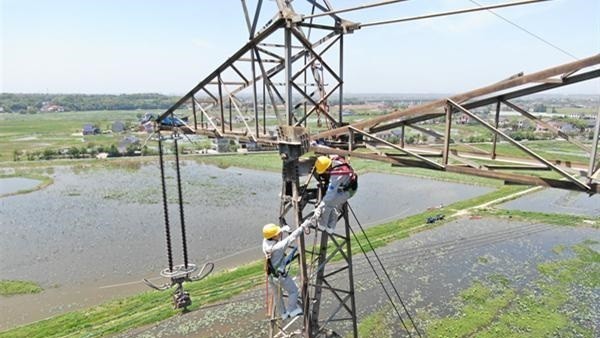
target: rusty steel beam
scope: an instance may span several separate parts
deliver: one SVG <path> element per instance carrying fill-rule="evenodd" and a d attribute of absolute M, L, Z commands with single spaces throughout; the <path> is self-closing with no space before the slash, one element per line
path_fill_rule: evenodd
<path fill-rule="evenodd" d="M 511 143 L 517 147 L 531 156 L 535 158 L 542 163 L 551 168 L 567 179 L 571 181 L 585 191 L 589 191 L 591 189 L 588 185 L 550 162 L 530 149 L 526 147 L 503 132 L 495 128 L 485 121 L 479 117 L 452 100 L 448 98 L 448 103 L 462 112 L 468 115 L 493 132 L 497 133 Z"/>
<path fill-rule="evenodd" d="M 547 178 L 514 174 L 504 173 L 493 171 L 486 171 L 478 169 L 466 167 L 450 165 L 446 167 L 446 171 L 483 177 L 503 180 L 507 182 L 535 186 L 541 186 L 571 190 L 584 191 L 590 193 L 600 193 L 600 185 L 595 183 L 590 184 L 589 188 L 584 189 L 579 185 L 569 181 Z"/>
<path fill-rule="evenodd" d="M 432 169 L 432 166 L 423 161 L 417 160 L 399 158 L 376 154 L 353 151 L 346 150 L 337 148 L 331 148 L 323 146 L 311 146 L 310 150 L 316 153 L 321 154 L 332 154 L 342 156 L 347 156 L 389 163 L 396 166 L 419 167 L 428 169 Z"/>
<path fill-rule="evenodd" d="M 518 112 L 527 118 L 535 122 L 540 124 L 567 141 L 573 144 L 583 150 L 587 152 L 588 154 L 591 153 L 591 149 L 579 142 L 575 140 L 568 135 L 561 131 L 557 128 L 546 122 L 534 116 L 520 107 L 506 100 L 500 101 L 505 104 L 514 110 Z"/>
<path fill-rule="evenodd" d="M 199 83 L 156 119 L 159 122 L 167 116 L 172 113 L 192 97 L 196 93 L 208 84 L 221 73 L 237 60 L 241 58 L 246 53 L 255 47 L 259 43 L 270 35 L 279 28 L 283 27 L 285 23 L 285 19 L 278 19 L 265 29 L 259 33 L 241 48 L 232 56 L 202 81 Z"/>
<path fill-rule="evenodd" d="M 501 106 L 501 102 L 499 99 L 496 104 L 496 109 L 494 121 L 494 126 L 497 130 L 499 127 L 499 122 Z M 491 154 L 491 158 L 492 160 L 496 158 L 496 151 L 498 135 L 497 133 L 493 133 L 493 142 Z"/>
<path fill-rule="evenodd" d="M 475 101 L 471 101 L 462 105 L 467 109 L 471 109 L 493 104 L 500 100 L 509 100 L 557 88 L 589 80 L 600 77 L 600 70 L 593 70 L 581 74 L 573 75 L 563 78 L 561 83 L 543 84 L 501 94 L 496 96 L 490 97 Z"/>
<path fill-rule="evenodd" d="M 444 145 L 442 155 L 442 162 L 445 167 L 448 163 L 448 158 L 450 147 L 451 133 L 452 117 L 452 113 L 453 107 L 449 104 L 447 104 L 445 108 L 446 116 L 445 123 L 446 121 L 445 128 L 444 141 Z"/>
<path fill-rule="evenodd" d="M 519 77 L 502 81 L 494 84 L 463 93 L 455 95 L 449 98 L 456 103 L 460 103 L 483 96 L 493 94 L 500 91 L 537 82 L 580 69 L 593 66 L 600 64 L 600 53 L 593 56 L 573 62 L 561 65 Z M 415 115 L 422 115 L 428 112 L 444 107 L 448 99 L 439 99 L 432 102 L 408 108 L 404 110 L 394 112 L 367 120 L 351 124 L 354 127 L 358 129 L 368 128 L 374 125 L 395 120 L 399 118 Z M 326 138 L 348 133 L 348 126 L 344 126 L 338 128 L 323 132 L 313 136 L 313 139 Z"/>
<path fill-rule="evenodd" d="M 444 170 L 448 172 L 471 175 L 476 176 L 501 180 L 511 183 L 518 184 L 549 187 L 570 190 L 584 191 L 590 193 L 600 193 L 600 184 L 594 183 L 590 184 L 589 189 L 585 189 L 571 181 L 508 173 L 479 169 L 466 166 L 448 165 Z M 320 146 L 312 146 L 311 151 L 322 154 L 332 154 L 359 158 L 389 163 L 395 166 L 403 166 L 420 167 L 428 169 L 432 169 L 431 167 L 420 161 L 394 158 L 375 154 L 358 152 Z"/>
<path fill-rule="evenodd" d="M 354 133 L 358 133 L 373 139 L 379 142 L 387 145 L 406 154 L 418 159 L 426 163 L 430 166 L 437 169 L 443 169 L 444 166 L 436 162 L 430 160 L 418 154 L 413 152 L 394 144 L 380 138 L 374 135 L 365 132 L 355 128 L 351 127 L 351 129 Z"/>

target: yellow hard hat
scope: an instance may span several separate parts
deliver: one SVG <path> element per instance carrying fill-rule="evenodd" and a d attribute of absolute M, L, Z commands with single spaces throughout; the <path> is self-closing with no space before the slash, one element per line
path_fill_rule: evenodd
<path fill-rule="evenodd" d="M 275 224 L 271 223 L 270 224 L 266 224 L 263 228 L 263 237 L 266 239 L 270 239 L 280 234 L 281 230 L 281 227 Z"/>
<path fill-rule="evenodd" d="M 330 166 L 332 162 L 332 160 L 327 156 L 319 156 L 316 161 L 315 165 L 315 169 L 318 174 L 323 174 Z"/>

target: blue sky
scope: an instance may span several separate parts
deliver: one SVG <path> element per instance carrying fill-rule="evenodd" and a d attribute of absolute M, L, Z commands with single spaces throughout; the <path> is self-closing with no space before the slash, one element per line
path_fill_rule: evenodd
<path fill-rule="evenodd" d="M 184 94 L 244 44 L 248 37 L 240 1 L 236 0 L 84 0 L 1 0 L 1 75 L 0 92 L 77 93 L 121 93 L 154 92 L 169 94 Z M 345 92 L 350 93 L 458 93 L 495 82 L 521 71 L 528 73 L 575 60 L 485 11 L 450 17 L 365 28 L 345 38 Z M 591 56 L 600 52 L 600 0 L 555 0 L 542 3 L 496 10 L 500 14 L 579 58 Z M 476 6 L 469 0 L 412 0 L 393 5 L 340 15 L 345 18 L 362 23 Z M 557 91 L 563 93 L 600 94 L 599 79 Z M 342 8 L 376 1 L 330 0 L 334 7 Z M 266 0 L 268 17 L 274 14 L 272 1 Z M 497 4 L 508 0 L 478 0 L 483 4 Z"/>

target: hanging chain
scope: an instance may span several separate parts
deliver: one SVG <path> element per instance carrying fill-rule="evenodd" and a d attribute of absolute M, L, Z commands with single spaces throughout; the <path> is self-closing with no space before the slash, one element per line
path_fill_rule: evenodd
<path fill-rule="evenodd" d="M 178 135 L 176 128 L 173 135 L 174 139 L 174 146 L 176 167 L 176 171 L 178 194 L 179 203 L 180 219 L 182 238 L 182 244 L 184 261 L 184 265 L 187 270 L 188 266 L 188 259 L 187 248 L 186 233 L 184 217 L 183 201 L 182 192 L 181 180 L 180 169 L 179 155 L 178 146 Z"/>
<path fill-rule="evenodd" d="M 163 207 L 165 223 L 165 229 L 167 249 L 168 263 L 169 271 L 173 271 L 173 262 L 171 241 L 168 208 L 168 203 L 167 199 L 165 178 L 162 138 L 159 130 L 157 133 L 159 141 L 158 140 L 159 154 L 159 158 L 161 177 Z"/>

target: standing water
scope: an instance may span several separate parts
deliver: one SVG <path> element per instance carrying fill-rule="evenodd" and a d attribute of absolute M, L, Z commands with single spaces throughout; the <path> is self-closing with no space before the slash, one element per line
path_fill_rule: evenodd
<path fill-rule="evenodd" d="M 13 178 L 0 178 L 0 195 L 11 194 L 32 189 L 39 185 L 41 181 L 33 179 L 15 177 Z"/>
<path fill-rule="evenodd" d="M 80 172 L 67 168 L 55 168 L 54 184 L 40 191 L 0 199 L 0 279 L 30 280 L 40 283 L 45 290 L 42 294 L 3 298 L 4 309 L 11 309 L 0 314 L 0 330 L 66 311 L 95 304 L 114 297 L 133 293 L 145 289 L 139 281 L 145 277 L 156 277 L 167 265 L 164 220 L 158 165 L 146 165 L 134 171 L 117 169 L 92 169 Z M 264 224 L 276 221 L 279 213 L 280 174 L 235 168 L 225 169 L 184 161 L 181 171 L 189 262 L 197 264 L 215 260 L 217 268 L 248 262 L 260 258 L 261 229 Z M 367 174 L 361 176 L 361 187 L 350 203 L 363 224 L 371 224 L 415 214 L 430 208 L 483 194 L 492 189 L 395 175 Z M 166 173 L 174 264 L 182 264 L 179 212 L 174 167 L 168 164 Z M 221 261 L 222 257 L 231 257 L 228 262 Z M 421 199 L 414 199 L 418 195 L 428 196 Z M 37 306 L 27 307 L 22 304 L 33 304 Z"/>

